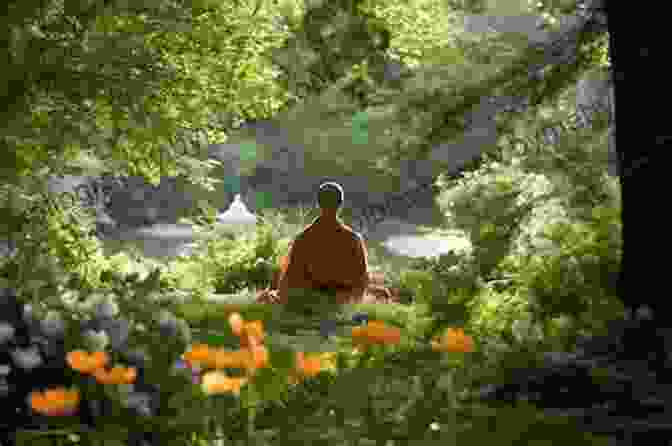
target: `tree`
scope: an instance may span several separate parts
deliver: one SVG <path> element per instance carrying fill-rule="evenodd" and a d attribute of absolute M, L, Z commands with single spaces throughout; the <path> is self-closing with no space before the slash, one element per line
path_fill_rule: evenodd
<path fill-rule="evenodd" d="M 622 3 L 604 0 L 608 18 L 610 53 L 615 90 L 616 120 L 621 125 L 616 127 L 616 147 L 619 157 L 619 172 L 623 197 L 622 215 L 624 250 L 620 280 L 620 287 L 623 301 L 632 309 L 646 305 L 652 309 L 654 318 L 662 326 L 667 325 L 663 297 L 660 293 L 660 280 L 665 277 L 665 262 L 656 257 L 661 251 L 664 232 L 653 229 L 658 216 L 654 214 L 657 207 L 655 200 L 642 199 L 658 190 L 664 190 L 663 178 L 666 165 L 661 158 L 672 140 L 666 114 L 650 110 L 653 97 L 656 103 L 664 104 L 668 96 L 666 74 L 660 67 L 661 59 L 668 49 L 655 33 L 665 23 L 660 16 L 645 15 L 647 11 L 639 9 L 633 11 L 625 8 Z M 633 45 L 626 36 L 632 35 L 632 23 L 647 24 L 636 29 L 637 44 Z M 640 228 L 636 228 L 637 221 L 644 223 Z M 646 216 L 651 216 L 650 221 L 646 221 Z M 638 270 L 636 265 L 641 265 L 642 269 Z"/>
<path fill-rule="evenodd" d="M 277 115 L 275 119 L 295 136 L 297 144 L 306 146 L 309 157 L 318 171 L 341 175 L 356 172 L 371 179 L 372 189 L 383 191 L 398 189 L 401 163 L 409 159 L 428 159 L 428 155 L 437 145 L 461 136 L 470 125 L 469 114 L 486 96 L 494 99 L 489 111 L 503 129 L 514 120 L 515 114 L 505 117 L 501 112 L 505 109 L 516 109 L 548 103 L 597 63 L 596 57 L 604 47 L 604 28 L 584 20 L 568 33 L 556 32 L 558 39 L 540 47 L 530 47 L 514 35 L 475 37 L 460 34 L 458 26 L 463 13 L 483 10 L 493 6 L 473 4 L 463 5 L 436 1 L 384 2 L 370 0 L 361 2 L 329 2 L 329 17 L 339 17 L 333 10 L 355 11 L 368 21 L 379 24 L 389 32 L 389 49 L 381 48 L 359 62 L 350 60 L 336 68 L 321 68 L 321 73 L 331 73 L 330 83 L 313 73 L 313 67 L 334 64 L 334 49 L 351 40 L 339 36 L 338 26 L 330 34 L 332 42 L 318 41 L 319 45 L 331 45 L 331 50 L 315 50 L 315 42 L 309 44 L 297 37 L 292 44 L 271 56 L 275 61 L 286 67 L 295 67 L 291 73 L 285 70 L 292 91 L 300 90 L 303 101 Z M 576 2 L 544 2 L 538 9 L 547 15 L 550 28 L 558 15 L 577 11 Z M 410 68 L 394 83 L 384 82 L 380 75 L 387 60 L 399 60 Z M 365 146 L 352 133 L 362 127 L 369 136 Z M 318 22 L 310 25 L 308 18 L 320 15 L 316 13 L 304 15 L 303 28 L 327 26 Z M 435 162 L 437 174 L 442 170 L 441 163 Z M 504 2 L 510 8 L 521 2 Z"/>
<path fill-rule="evenodd" d="M 2 190 L 3 233 L 14 241 L 25 242 L 21 253 L 41 258 L 56 245 L 75 256 L 78 268 L 97 263 L 86 259 L 95 249 L 89 244 L 86 214 L 75 213 L 75 223 L 64 217 L 73 204 L 47 193 L 46 179 L 53 175 L 90 173 L 90 169 L 119 176 L 139 175 L 156 184 L 162 176 L 182 176 L 207 188 L 214 182 L 207 176 L 216 163 L 204 159 L 205 136 L 221 138 L 229 125 L 225 115 L 233 113 L 252 118 L 274 113 L 287 100 L 283 89 L 275 82 L 272 68 L 259 57 L 267 48 L 283 43 L 289 32 L 277 29 L 272 1 L 250 3 L 156 0 L 121 5 L 107 0 L 89 5 L 73 0 L 44 1 L 3 2 L 2 33 L 3 46 L 0 85 L 2 125 L 0 130 Z M 26 257 L 21 262 L 27 269 L 9 274 L 20 283 L 36 264 Z M 209 128 L 210 134 L 195 138 L 194 129 Z M 63 225 L 73 230 L 75 235 L 63 231 Z"/>
<path fill-rule="evenodd" d="M 345 32 L 346 25 L 334 26 L 329 41 L 316 39 L 310 42 L 317 32 L 297 33 L 297 37 L 286 48 L 272 53 L 271 58 L 283 67 L 288 88 L 304 99 L 277 115 L 274 119 L 292 135 L 297 146 L 307 147 L 305 170 L 334 175 L 359 175 L 368 178 L 371 191 L 399 190 L 400 165 L 392 162 L 391 156 L 399 144 L 409 145 L 418 144 L 417 129 L 400 122 L 394 99 L 418 96 L 418 92 L 430 89 L 421 75 L 412 76 L 419 66 L 445 70 L 467 67 L 466 49 L 460 46 L 459 15 L 439 0 L 415 0 L 411 3 L 374 1 L 342 2 L 347 8 L 334 1 L 322 6 L 330 13 L 314 12 L 304 14 L 301 29 L 329 28 L 330 22 L 320 22 L 316 17 L 340 17 L 334 10 L 341 8 L 349 14 L 355 11 L 357 15 L 349 20 L 353 27 L 375 24 L 369 38 L 374 40 L 382 33 L 382 44 L 369 46 L 368 52 L 351 51 L 343 55 L 339 48 L 367 47 L 366 41 L 353 32 Z M 389 66 L 398 62 L 403 68 L 398 76 L 389 76 Z M 454 82 L 463 82 L 463 77 L 457 74 L 450 78 Z M 471 70 L 477 73 L 482 65 Z M 316 70 L 323 74 L 314 75 Z"/>

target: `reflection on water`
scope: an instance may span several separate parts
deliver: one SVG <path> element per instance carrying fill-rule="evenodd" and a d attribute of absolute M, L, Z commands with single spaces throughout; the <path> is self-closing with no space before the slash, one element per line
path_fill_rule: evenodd
<path fill-rule="evenodd" d="M 390 237 L 382 244 L 391 254 L 395 255 L 415 258 L 424 257 L 428 258 L 433 257 L 438 257 L 453 250 L 457 251 L 469 249 L 470 245 L 467 239 L 454 236 L 447 236 L 441 237 L 416 235 L 418 236 L 406 236 Z"/>

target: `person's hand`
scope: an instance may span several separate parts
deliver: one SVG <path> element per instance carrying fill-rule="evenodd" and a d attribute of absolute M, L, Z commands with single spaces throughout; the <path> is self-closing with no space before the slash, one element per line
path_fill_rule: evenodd
<path fill-rule="evenodd" d="M 267 304 L 278 304 L 282 303 L 279 295 L 277 290 L 266 289 L 261 291 L 259 295 L 257 296 L 256 303 Z"/>

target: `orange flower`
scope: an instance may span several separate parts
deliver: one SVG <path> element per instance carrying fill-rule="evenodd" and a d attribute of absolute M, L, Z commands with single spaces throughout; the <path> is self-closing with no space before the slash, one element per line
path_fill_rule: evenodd
<path fill-rule="evenodd" d="M 232 351 L 226 350 L 222 348 L 216 348 L 212 353 L 210 359 L 209 365 L 216 369 L 220 369 L 234 367 L 240 363 L 240 358 L 236 357 L 238 356 L 236 351 Z"/>
<path fill-rule="evenodd" d="M 395 327 L 391 327 L 380 321 L 372 321 L 365 325 L 366 326 L 352 328 L 351 335 L 354 343 L 361 346 L 372 344 L 399 344 L 401 336 L 401 333 L 399 329 Z"/>
<path fill-rule="evenodd" d="M 131 368 L 119 367 L 117 366 L 108 371 L 104 369 L 99 369 L 94 372 L 94 376 L 99 383 L 104 384 L 131 384 L 135 381 L 137 374 L 136 368 Z"/>
<path fill-rule="evenodd" d="M 265 346 L 254 346 L 248 349 L 231 350 L 217 349 L 212 354 L 208 364 L 217 369 L 230 368 L 235 368 L 246 369 L 250 371 L 267 366 L 269 361 L 269 355 Z"/>
<path fill-rule="evenodd" d="M 208 364 L 214 368 L 220 369 L 225 368 L 244 368 L 248 361 L 248 355 L 246 350 L 227 350 L 220 348 L 213 351 L 209 359 Z"/>
<path fill-rule="evenodd" d="M 263 324 L 261 320 L 251 321 L 252 322 L 245 323 L 243 331 L 243 336 L 241 336 L 241 346 L 248 347 L 254 345 L 259 345 L 263 344 L 264 336 Z"/>
<path fill-rule="evenodd" d="M 474 351 L 474 345 L 473 338 L 465 334 L 464 330 L 461 328 L 449 328 L 443 336 L 437 339 L 431 341 L 431 348 L 436 351 L 445 352 L 461 352 L 466 353 Z"/>
<path fill-rule="evenodd" d="M 205 393 L 210 394 L 217 394 L 231 392 L 238 395 L 241 387 L 249 381 L 244 377 L 229 377 L 224 373 L 220 371 L 213 371 L 203 374 L 202 387 Z"/>
<path fill-rule="evenodd" d="M 249 351 L 251 356 L 251 360 L 252 370 L 262 368 L 268 366 L 269 360 L 269 355 L 267 349 L 262 345 L 257 346 L 252 346 Z"/>
<path fill-rule="evenodd" d="M 187 352 L 183 354 L 182 358 L 186 361 L 191 364 L 206 363 L 212 354 L 212 350 L 209 346 L 202 344 L 194 344 Z"/>
<path fill-rule="evenodd" d="M 81 350 L 76 350 L 68 353 L 66 359 L 71 368 L 85 374 L 90 374 L 108 364 L 109 358 L 105 352 L 99 351 L 89 354 L 85 351 Z"/>
<path fill-rule="evenodd" d="M 67 415 L 73 413 L 80 401 L 79 391 L 75 390 L 68 390 L 61 388 L 47 390 L 43 393 L 37 392 L 31 392 L 30 397 L 30 404 L 32 409 L 39 413 L 52 416 L 63 415 Z"/>
<path fill-rule="evenodd" d="M 234 312 L 228 318 L 231 329 L 234 334 L 240 338 L 241 346 L 244 347 L 248 347 L 254 345 L 259 345 L 263 344 L 264 334 L 263 324 L 260 320 L 245 322 L 239 313 Z"/>
<path fill-rule="evenodd" d="M 316 355 L 312 355 L 307 358 L 303 352 L 296 352 L 296 365 L 297 371 L 303 376 L 313 377 L 317 375 L 322 369 L 322 360 L 320 356 Z"/>

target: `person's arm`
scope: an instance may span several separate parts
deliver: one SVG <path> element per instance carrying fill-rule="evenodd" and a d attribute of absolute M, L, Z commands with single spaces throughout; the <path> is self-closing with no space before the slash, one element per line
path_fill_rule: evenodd
<path fill-rule="evenodd" d="M 368 254 L 365 243 L 360 235 L 357 235 L 358 241 L 356 245 L 355 251 L 355 255 L 357 270 L 357 274 L 358 280 L 355 285 L 359 288 L 365 289 L 368 285 L 369 280 L 368 269 Z"/>
<path fill-rule="evenodd" d="M 278 288 L 278 294 L 280 303 L 287 303 L 288 290 L 291 288 L 301 288 L 305 287 L 308 280 L 306 258 L 301 240 L 297 239 L 291 245 L 288 255 L 288 263 L 286 272 L 281 275 L 280 282 Z"/>
<path fill-rule="evenodd" d="M 359 234 L 355 234 L 356 239 L 354 241 L 352 249 L 352 268 L 350 277 L 344 281 L 343 285 L 351 289 L 351 296 L 362 296 L 369 284 L 368 265 L 368 255 L 365 243 Z"/>

